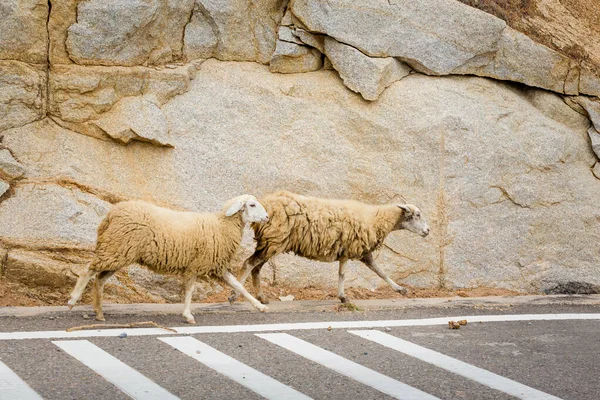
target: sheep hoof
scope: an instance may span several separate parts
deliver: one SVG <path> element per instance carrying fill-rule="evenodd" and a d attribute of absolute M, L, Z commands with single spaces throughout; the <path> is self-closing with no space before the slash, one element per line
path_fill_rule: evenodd
<path fill-rule="evenodd" d="M 75 305 L 69 304 L 67 305 L 68 309 L 68 310 L 72 310 L 74 306 Z"/>
<path fill-rule="evenodd" d="M 268 307 L 263 305 L 262 307 L 258 308 L 260 312 L 264 312 L 263 313 L 267 311 L 268 309 Z"/>
<path fill-rule="evenodd" d="M 228 302 L 229 300 L 230 305 L 234 305 L 232 304 L 235 303 L 237 299 L 237 295 L 235 294 L 233 294 L 228 297 Z"/>
<path fill-rule="evenodd" d="M 260 297 L 257 297 L 257 300 L 261 302 L 263 304 L 269 304 L 270 302 L 268 298 L 262 296 L 258 296 Z"/>
<path fill-rule="evenodd" d="M 95 318 L 98 321 L 105 321 L 105 317 L 101 314 L 99 315 L 97 314 Z"/>
<path fill-rule="evenodd" d="M 186 321 L 189 324 L 196 324 L 196 322 L 194 318 L 187 318 Z"/>
<path fill-rule="evenodd" d="M 342 304 L 343 302 L 344 304 L 348 302 L 348 299 L 344 296 L 340 297 L 339 298 Z"/>
<path fill-rule="evenodd" d="M 406 288 L 402 287 L 398 286 L 400 287 L 395 288 L 395 290 L 396 292 L 404 295 L 408 293 L 408 290 Z"/>

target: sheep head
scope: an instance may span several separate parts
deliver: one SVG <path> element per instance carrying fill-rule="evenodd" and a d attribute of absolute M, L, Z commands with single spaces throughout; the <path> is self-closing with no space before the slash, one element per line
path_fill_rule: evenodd
<path fill-rule="evenodd" d="M 428 224 L 425 218 L 422 214 L 420 210 L 416 206 L 409 204 L 399 204 L 398 207 L 403 210 L 403 214 L 397 223 L 394 229 L 398 230 L 401 229 L 405 229 L 409 231 L 417 234 L 425 238 L 429 233 L 430 229 Z"/>
<path fill-rule="evenodd" d="M 269 218 L 267 212 L 254 196 L 245 194 L 247 195 L 242 195 L 230 200 L 225 207 L 225 215 L 228 217 L 240 212 L 243 223 L 263 222 L 267 222 Z"/>

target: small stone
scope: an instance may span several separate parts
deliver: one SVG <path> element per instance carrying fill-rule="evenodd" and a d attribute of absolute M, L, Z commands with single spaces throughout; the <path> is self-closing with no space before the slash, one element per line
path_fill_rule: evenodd
<path fill-rule="evenodd" d="M 127 336 L 128 335 L 124 332 L 118 335 L 120 336 L 117 337 L 122 338 L 126 338 Z"/>
<path fill-rule="evenodd" d="M 88 314 L 84 314 L 83 313 L 82 318 L 88 320 L 86 319 L 90 319 L 89 315 Z"/>
<path fill-rule="evenodd" d="M 333 330 L 332 329 L 332 327 L 330 326 L 326 329 L 329 331 Z"/>
<path fill-rule="evenodd" d="M 365 352 L 362 354 L 367 355 L 368 355 L 368 352 Z"/>
<path fill-rule="evenodd" d="M 466 319 L 464 320 L 459 320 L 458 323 L 460 325 L 465 325 L 467 324 L 467 320 Z"/>
<path fill-rule="evenodd" d="M 201 354 L 201 350 L 196 350 L 196 354 Z"/>
<path fill-rule="evenodd" d="M 448 321 L 449 329 L 460 329 L 460 325 L 461 326 L 458 322 L 454 321 Z"/>
<path fill-rule="evenodd" d="M 388 332 L 392 331 L 391 330 L 391 328 L 389 327 L 385 327 L 385 331 Z"/>
<path fill-rule="evenodd" d="M 283 302 L 286 301 L 293 301 L 295 297 L 294 295 L 290 295 L 286 296 L 279 296 L 279 300 Z"/>

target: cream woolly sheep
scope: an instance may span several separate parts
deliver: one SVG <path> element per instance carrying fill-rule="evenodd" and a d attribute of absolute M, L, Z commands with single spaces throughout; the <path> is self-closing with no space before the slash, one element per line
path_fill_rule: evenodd
<path fill-rule="evenodd" d="M 390 285 L 396 292 L 405 293 L 406 289 L 392 281 L 375 263 L 371 253 L 381 245 L 388 234 L 395 230 L 405 229 L 425 237 L 429 232 L 428 224 L 418 208 L 413 205 L 370 205 L 355 201 L 317 198 L 281 191 L 264 197 L 260 200 L 271 218 L 267 224 L 252 224 L 257 244 L 254 254 L 245 261 L 240 281 L 242 286 L 251 272 L 257 299 L 266 304 L 267 300 L 263 294 L 260 283 L 260 270 L 267 261 L 276 255 L 288 252 L 314 260 L 326 262 L 339 261 L 338 297 L 343 303 L 347 301 L 344 291 L 345 267 L 346 261 L 352 259 L 361 261 Z M 231 303 L 236 300 L 237 296 L 234 292 L 229 299 Z"/>
<path fill-rule="evenodd" d="M 90 279 L 95 276 L 93 299 L 93 306 L 97 320 L 104 320 L 102 309 L 103 288 L 107 279 L 120 269 L 134 263 L 138 263 L 158 273 L 179 275 L 183 277 L 183 286 L 185 293 L 185 306 L 183 315 L 189 323 L 196 323 L 190 311 L 193 289 L 198 278 L 214 278 L 222 280 L 239 292 L 258 310 L 265 311 L 266 307 L 251 296 L 229 271 L 230 263 L 240 244 L 245 224 L 249 222 L 259 223 L 268 221 L 268 216 L 262 205 L 252 195 L 242 195 L 227 202 L 222 211 L 215 213 L 204 213 L 180 212 L 160 207 L 141 201 L 129 201 L 116 204 L 109 212 L 98 227 L 98 235 L 94 257 L 77 281 L 68 304 L 69 308 L 73 307 L 80 298 Z"/>

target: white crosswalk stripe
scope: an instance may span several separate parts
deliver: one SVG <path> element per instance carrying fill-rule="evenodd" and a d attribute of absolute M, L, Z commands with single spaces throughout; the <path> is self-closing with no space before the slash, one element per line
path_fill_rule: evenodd
<path fill-rule="evenodd" d="M 198 361 L 268 399 L 310 400 L 311 398 L 280 382 L 242 363 L 196 339 L 191 337 L 169 337 L 159 339 Z"/>
<path fill-rule="evenodd" d="M 436 366 L 467 378 L 497 390 L 521 399 L 536 400 L 562 400 L 559 398 L 480 368 L 429 349 L 380 331 L 372 330 L 366 330 L 364 331 L 348 331 L 353 334 L 406 354 Z"/>
<path fill-rule="evenodd" d="M 36 400 L 43 398 L 36 392 L 15 373 L 10 368 L 0 361 L 0 400 L 4 399 L 9 400 Z"/>
<path fill-rule="evenodd" d="M 174 330 L 180 334 L 221 333 L 268 332 L 294 330 L 305 330 L 326 329 L 330 327 L 334 329 L 369 329 L 389 327 L 424 326 L 447 325 L 448 321 L 466 319 L 470 322 L 502 322 L 531 321 L 600 320 L 600 313 L 582 313 L 578 314 L 527 314 L 505 315 L 477 315 L 469 316 L 465 315 L 433 318 L 398 320 L 381 320 L 339 321 L 286 323 L 247 325 L 221 325 L 173 327 L 169 330 L 158 328 L 143 328 L 83 330 L 66 332 L 65 330 L 49 331 L 0 332 L 0 341 L 9 340 L 52 339 L 67 339 L 97 337 L 117 337 L 125 332 L 128 336 L 149 336 L 172 335 Z"/>
<path fill-rule="evenodd" d="M 70 355 L 91 369 L 132 398 L 136 400 L 149 400 L 153 399 L 170 400 L 177 400 L 178 398 L 140 373 L 98 347 L 87 340 L 74 340 L 72 341 L 54 341 L 52 342 Z"/>
<path fill-rule="evenodd" d="M 257 336 L 335 371 L 350 378 L 369 386 L 397 399 L 418 400 L 433 400 L 438 398 L 413 387 L 391 378 L 324 349 L 285 333 L 273 333 L 269 334 L 255 334 Z"/>

